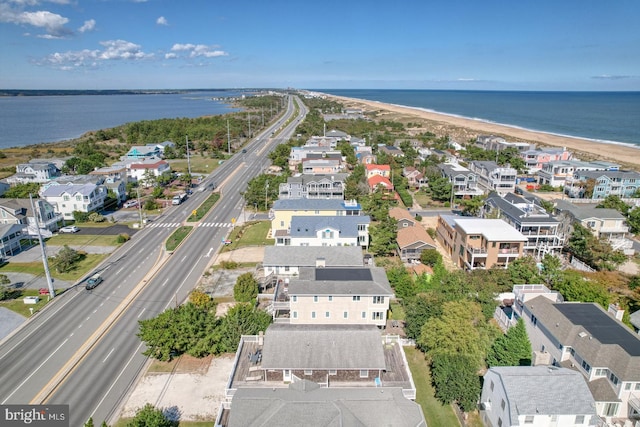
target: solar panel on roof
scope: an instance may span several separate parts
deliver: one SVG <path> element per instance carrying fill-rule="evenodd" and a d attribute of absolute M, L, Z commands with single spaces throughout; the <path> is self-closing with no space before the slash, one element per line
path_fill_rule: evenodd
<path fill-rule="evenodd" d="M 372 281 L 372 277 L 371 270 L 367 268 L 344 269 L 334 268 L 317 268 L 315 271 L 315 280 L 320 281 Z"/>
<path fill-rule="evenodd" d="M 574 324 L 583 326 L 589 334 L 603 344 L 617 344 L 621 347 L 631 356 L 640 356 L 640 338 L 593 304 L 588 304 L 554 304 L 555 308 Z"/>

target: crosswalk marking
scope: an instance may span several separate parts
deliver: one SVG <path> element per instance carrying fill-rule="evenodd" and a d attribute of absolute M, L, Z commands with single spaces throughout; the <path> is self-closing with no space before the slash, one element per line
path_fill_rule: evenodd
<path fill-rule="evenodd" d="M 232 228 L 234 224 L 230 223 L 201 223 L 194 225 L 197 227 L 220 228 Z M 146 226 L 149 228 L 174 228 L 178 227 L 182 225 L 182 223 L 152 223 Z"/>

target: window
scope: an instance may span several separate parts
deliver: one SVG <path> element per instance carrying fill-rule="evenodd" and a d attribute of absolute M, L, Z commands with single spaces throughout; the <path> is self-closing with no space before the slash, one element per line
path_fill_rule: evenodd
<path fill-rule="evenodd" d="M 502 424 L 502 420 L 499 416 L 497 424 L 498 427 L 502 427 L 503 423 Z"/>
<path fill-rule="evenodd" d="M 329 296 L 327 297 L 329 302 L 333 301 L 333 297 L 331 296 Z"/>
<path fill-rule="evenodd" d="M 609 378 L 611 382 L 615 385 L 617 385 L 619 381 L 619 379 L 612 373 L 611 372 Z"/>
<path fill-rule="evenodd" d="M 595 376 L 598 377 L 607 376 L 607 369 L 599 368 L 595 370 Z"/>
<path fill-rule="evenodd" d="M 588 221 L 587 223 L 587 227 L 591 228 L 595 228 L 596 224 L 596 222 L 594 221 Z"/>
<path fill-rule="evenodd" d="M 534 420 L 534 416 L 532 415 L 527 415 L 524 420 L 524 424 L 533 424 Z"/>
<path fill-rule="evenodd" d="M 318 302 L 318 296 L 313 296 L 313 302 L 316 303 Z"/>
<path fill-rule="evenodd" d="M 304 373 L 304 375 L 312 375 L 313 373 L 313 371 L 311 370 L 306 370 L 305 368 Z"/>
<path fill-rule="evenodd" d="M 384 296 L 374 296 L 373 299 L 373 304 L 384 304 Z"/>
<path fill-rule="evenodd" d="M 617 415 L 618 409 L 618 403 L 605 403 L 604 408 L 603 415 L 607 417 L 613 416 Z"/>
<path fill-rule="evenodd" d="M 360 378 L 367 378 L 369 374 L 368 370 L 360 370 Z"/>
<path fill-rule="evenodd" d="M 366 313 L 364 310 L 361 314 L 361 318 L 364 319 L 366 319 Z"/>
<path fill-rule="evenodd" d="M 490 390 L 493 391 L 494 389 L 494 384 L 493 379 L 490 384 Z"/>
<path fill-rule="evenodd" d="M 294 295 L 291 297 L 291 301 L 293 302 L 297 302 L 297 297 L 298 296 Z"/>
<path fill-rule="evenodd" d="M 293 311 L 292 313 L 292 317 L 295 319 L 299 318 L 298 317 L 298 313 L 297 311 Z"/>
<path fill-rule="evenodd" d="M 384 313 L 382 312 L 372 312 L 372 320 L 382 320 L 383 318 Z"/>
<path fill-rule="evenodd" d="M 331 312 L 327 311 L 325 313 L 325 318 L 330 318 L 330 313 Z"/>
<path fill-rule="evenodd" d="M 632 383 L 625 383 L 624 390 L 628 391 L 631 390 Z"/>
<path fill-rule="evenodd" d="M 591 368 L 589 364 L 585 361 L 583 360 L 581 365 L 582 367 L 587 373 L 590 372 Z"/>
<path fill-rule="evenodd" d="M 349 312 L 345 311 L 343 313 L 343 318 L 346 319 L 348 318 L 348 313 Z"/>
<path fill-rule="evenodd" d="M 636 383 L 634 389 L 635 390 L 637 391 L 640 390 L 640 383 Z"/>
<path fill-rule="evenodd" d="M 575 420 L 575 424 L 579 425 L 584 424 L 585 418 L 585 416 L 583 415 L 576 415 Z"/>
<path fill-rule="evenodd" d="M 352 301 L 360 301 L 360 296 L 353 296 L 352 299 Z"/>
<path fill-rule="evenodd" d="M 311 318 L 314 319 L 316 318 L 316 313 L 317 312 L 313 311 L 311 313 Z"/>
<path fill-rule="evenodd" d="M 501 402 L 501 409 L 504 410 L 506 405 L 506 403 L 504 399 L 502 399 Z"/>

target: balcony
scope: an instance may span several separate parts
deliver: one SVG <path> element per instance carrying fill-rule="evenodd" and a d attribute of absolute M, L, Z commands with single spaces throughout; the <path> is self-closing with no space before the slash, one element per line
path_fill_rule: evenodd
<path fill-rule="evenodd" d="M 468 252 L 474 255 L 486 255 L 487 253 L 487 249 L 485 248 L 478 248 L 468 247 L 466 248 L 467 252 Z"/>

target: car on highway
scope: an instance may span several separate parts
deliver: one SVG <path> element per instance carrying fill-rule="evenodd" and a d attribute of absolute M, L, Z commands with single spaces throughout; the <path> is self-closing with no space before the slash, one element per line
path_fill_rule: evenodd
<path fill-rule="evenodd" d="M 248 152 L 247 151 L 246 149 L 242 149 L 242 153 L 244 154 Z"/>
<path fill-rule="evenodd" d="M 75 233 L 81 230 L 76 226 L 66 226 L 59 229 L 59 233 Z"/>
<path fill-rule="evenodd" d="M 85 288 L 88 290 L 94 289 L 97 286 L 104 280 L 98 272 L 91 277 L 87 280 Z"/>

